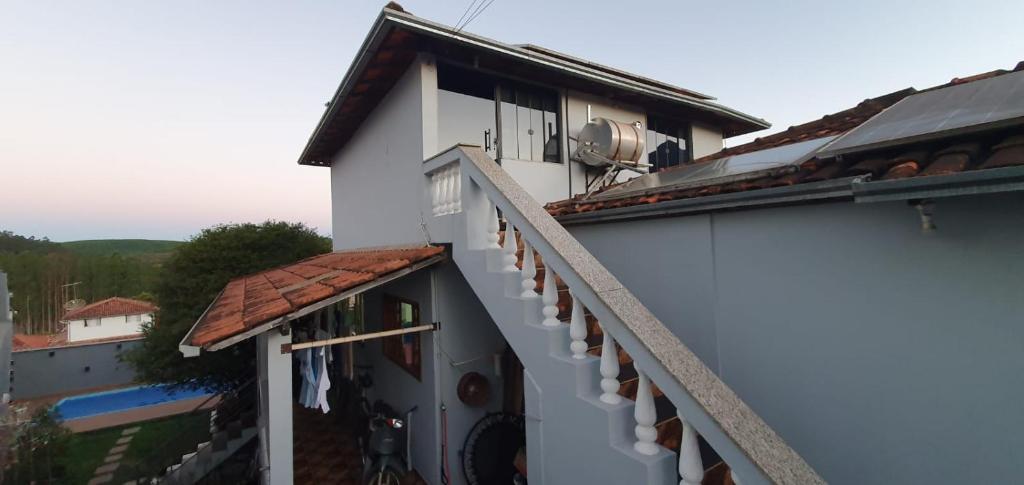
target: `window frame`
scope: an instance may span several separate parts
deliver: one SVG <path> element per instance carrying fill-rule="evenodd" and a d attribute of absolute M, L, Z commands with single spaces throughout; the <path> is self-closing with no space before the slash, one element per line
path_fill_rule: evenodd
<path fill-rule="evenodd" d="M 422 332 L 416 332 L 381 338 L 381 351 L 385 358 L 408 373 L 418 381 L 422 381 Z M 412 320 L 409 324 L 410 328 L 420 324 L 420 309 L 417 301 L 388 294 L 383 294 L 382 298 L 381 331 L 394 330 L 403 328 L 401 318 L 401 304 L 409 304 L 412 308 Z M 405 362 L 403 339 L 412 339 L 413 349 L 413 361 L 410 365 Z"/>
<path fill-rule="evenodd" d="M 652 165 L 651 173 L 662 171 L 669 168 L 684 165 L 688 165 L 693 163 L 692 137 L 692 122 L 677 117 L 649 111 L 646 115 L 646 121 L 647 125 L 644 128 L 645 144 L 648 145 L 645 150 L 648 157 L 646 162 Z M 657 146 L 652 147 L 649 143 L 651 133 L 667 135 L 667 130 L 659 131 L 658 125 L 672 125 L 676 127 L 677 139 L 685 143 L 685 148 L 679 151 L 685 152 L 683 156 L 679 157 L 678 163 L 670 165 L 660 165 L 654 161 L 650 160 L 650 153 L 657 151 Z M 656 127 L 652 129 L 652 125 Z"/>

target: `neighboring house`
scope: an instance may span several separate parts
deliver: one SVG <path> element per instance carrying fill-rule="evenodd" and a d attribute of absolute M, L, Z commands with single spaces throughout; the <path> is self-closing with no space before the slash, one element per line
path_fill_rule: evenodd
<path fill-rule="evenodd" d="M 77 308 L 66 313 L 61 320 L 63 327 L 62 331 L 66 336 L 67 342 L 77 342 L 98 339 L 134 336 L 140 335 L 143 330 L 143 326 L 152 322 L 156 311 L 157 307 L 151 303 L 144 301 L 118 297 L 113 297 Z"/>
<path fill-rule="evenodd" d="M 145 301 L 113 297 L 69 311 L 63 318 L 61 332 L 54 334 L 14 334 L 12 339 L 11 380 L 9 387 L 12 399 L 21 400 L 127 385 L 135 382 L 135 374 L 130 365 L 121 361 L 120 353 L 141 344 L 143 325 L 152 323 L 157 306 Z"/>
<path fill-rule="evenodd" d="M 330 167 L 335 252 L 231 281 L 180 343 L 185 356 L 225 349 L 254 337 L 257 345 L 263 483 L 302 483 L 344 471 L 329 446 L 345 432 L 332 418 L 318 423 L 299 407 L 300 362 L 318 349 L 330 349 L 333 384 L 367 371 L 375 381 L 367 396 L 413 412 L 411 465 L 427 483 L 506 483 L 514 459 L 533 484 L 604 483 L 1007 483 L 1023 475 L 1022 445 L 1024 270 L 1024 104 L 1024 62 L 1013 71 L 996 71 L 920 91 L 910 89 L 867 100 L 856 107 L 726 150 L 721 140 L 768 127 L 766 122 L 713 102 L 711 97 L 534 46 L 509 45 L 417 18 L 391 3 L 379 17 L 300 157 L 299 164 Z M 648 142 L 643 158 L 656 172 L 620 182 L 588 198 L 579 197 L 603 172 L 576 161 L 580 129 L 597 116 L 640 126 Z M 507 423 L 498 447 L 479 446 L 497 415 Z"/>

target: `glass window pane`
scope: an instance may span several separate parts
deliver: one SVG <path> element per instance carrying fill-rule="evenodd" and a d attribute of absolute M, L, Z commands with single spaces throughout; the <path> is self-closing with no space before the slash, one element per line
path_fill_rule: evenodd
<path fill-rule="evenodd" d="M 499 141 L 502 150 L 501 157 L 512 159 L 520 159 L 519 152 L 517 113 L 517 108 L 514 103 L 502 101 L 501 106 L 501 135 Z M 504 90 L 502 97 L 506 98 Z M 512 98 L 511 93 L 507 98 Z"/>
<path fill-rule="evenodd" d="M 543 161 L 556 162 L 560 161 L 560 151 L 559 147 L 557 115 L 556 112 L 546 110 L 543 112 L 544 134 L 544 148 Z"/>
<path fill-rule="evenodd" d="M 531 128 L 530 132 L 531 144 L 531 153 L 530 160 L 537 161 L 543 161 L 544 135 L 543 111 L 537 109 L 530 109 L 531 121 Z M 539 98 L 536 96 L 532 96 L 532 100 Z"/>

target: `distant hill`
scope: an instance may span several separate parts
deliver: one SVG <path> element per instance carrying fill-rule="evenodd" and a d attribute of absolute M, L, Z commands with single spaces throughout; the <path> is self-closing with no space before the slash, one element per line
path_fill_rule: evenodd
<path fill-rule="evenodd" d="M 117 253 L 126 256 L 138 256 L 169 253 L 176 247 L 183 243 L 179 241 L 135 239 L 104 239 L 100 240 L 86 240 L 61 242 L 60 245 L 73 252 L 84 255 L 95 255 L 99 256 Z"/>

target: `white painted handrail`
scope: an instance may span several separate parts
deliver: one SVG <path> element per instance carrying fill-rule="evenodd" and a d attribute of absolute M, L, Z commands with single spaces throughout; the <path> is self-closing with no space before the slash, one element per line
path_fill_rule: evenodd
<path fill-rule="evenodd" d="M 743 476 L 745 483 L 820 484 L 825 481 L 662 323 L 534 199 L 477 146 L 458 145 L 424 162 L 424 174 L 429 176 L 457 165 L 461 183 L 450 190 L 457 200 L 451 203 L 465 214 L 468 241 L 481 241 L 475 249 L 497 248 L 497 209 L 507 220 L 503 264 L 504 271 L 520 271 L 515 266 L 517 245 L 515 227 L 529 250 L 537 252 L 544 262 L 545 284 L 542 298 L 544 325 L 558 325 L 555 271 L 568 286 L 573 299 L 573 309 L 570 321 L 571 352 L 574 357 L 586 358 L 586 323 L 583 312 L 585 307 L 597 318 L 609 340 L 616 342 L 631 356 L 638 371 L 638 396 L 634 408 L 636 441 L 633 447 L 641 454 L 658 453 L 657 436 L 651 381 L 670 399 L 684 423 L 679 467 L 685 484 L 696 479 L 693 461 L 697 432 L 729 464 L 734 476 Z M 602 371 L 602 390 L 606 392 L 604 380 L 618 374 L 608 364 Z M 615 346 L 607 341 L 604 347 L 610 356 Z"/>

